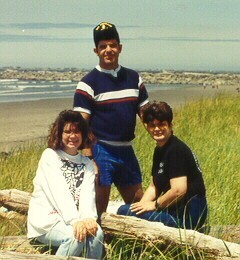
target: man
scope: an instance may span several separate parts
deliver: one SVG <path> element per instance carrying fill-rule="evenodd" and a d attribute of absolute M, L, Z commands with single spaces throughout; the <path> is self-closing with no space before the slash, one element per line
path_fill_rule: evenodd
<path fill-rule="evenodd" d="M 118 62 L 119 56 L 122 50 L 119 35 L 114 24 L 103 22 L 96 26 L 93 31 L 95 45 L 94 52 L 99 58 L 99 64 L 92 71 L 82 78 L 77 87 L 74 98 L 74 110 L 78 111 L 88 120 L 97 141 L 92 149 L 86 149 L 82 152 L 87 156 L 94 159 L 98 169 L 99 177 L 96 188 L 97 206 L 99 217 L 107 208 L 112 183 L 115 184 L 125 203 L 130 203 L 140 200 L 143 194 L 141 182 L 142 182 L 140 168 L 132 147 L 131 142 L 134 138 L 134 133 L 136 122 L 136 114 L 141 115 L 141 110 L 148 102 L 148 95 L 144 85 L 137 72 L 124 67 L 120 66 Z"/>

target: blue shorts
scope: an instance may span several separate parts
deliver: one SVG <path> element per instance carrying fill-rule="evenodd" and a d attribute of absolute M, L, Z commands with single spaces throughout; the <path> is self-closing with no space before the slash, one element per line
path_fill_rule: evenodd
<path fill-rule="evenodd" d="M 102 186 L 108 186 L 113 183 L 117 186 L 128 186 L 138 184 L 142 182 L 142 178 L 140 168 L 132 146 L 114 146 L 110 145 L 100 142 L 99 142 L 94 145 L 93 150 L 93 156 L 99 170 L 99 184 Z"/>

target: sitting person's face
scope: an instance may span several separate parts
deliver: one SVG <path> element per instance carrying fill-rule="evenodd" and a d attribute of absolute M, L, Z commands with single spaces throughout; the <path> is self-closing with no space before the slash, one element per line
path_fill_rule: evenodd
<path fill-rule="evenodd" d="M 145 125 L 148 131 L 152 138 L 156 141 L 159 146 L 163 146 L 168 140 L 172 134 L 172 124 L 170 124 L 166 121 L 160 121 L 156 119 L 153 119 L 155 120 L 149 122 L 146 124 Z"/>
<path fill-rule="evenodd" d="M 66 123 L 63 130 L 62 137 L 63 150 L 67 153 L 73 155 L 77 154 L 78 152 L 78 147 L 81 145 L 82 141 L 82 135 L 81 133 L 73 123 Z"/>

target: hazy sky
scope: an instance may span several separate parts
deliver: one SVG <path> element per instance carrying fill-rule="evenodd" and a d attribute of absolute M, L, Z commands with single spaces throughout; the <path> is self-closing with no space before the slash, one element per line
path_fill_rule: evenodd
<path fill-rule="evenodd" d="M 240 71 L 240 0 L 111 0 L 0 0 L 0 67 L 6 66 L 37 67 L 63 67 L 92 68 L 99 62 L 93 51 L 92 29 L 95 25 L 103 21 L 112 22 L 117 26 L 123 46 L 123 50 L 119 60 L 122 65 L 136 69 L 156 69 L 195 70 L 228 70 Z"/>

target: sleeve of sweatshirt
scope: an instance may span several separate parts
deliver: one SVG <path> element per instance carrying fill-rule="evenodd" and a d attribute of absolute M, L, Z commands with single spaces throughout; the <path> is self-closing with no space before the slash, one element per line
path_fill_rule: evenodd
<path fill-rule="evenodd" d="M 57 154 L 53 149 L 47 148 L 43 153 L 39 163 L 37 171 L 36 180 L 41 185 L 42 189 L 49 201 L 53 207 L 63 219 L 66 224 L 69 224 L 79 218 L 79 214 L 75 204 L 72 196 L 68 188 L 64 177 L 61 171 L 61 164 L 59 158 Z"/>
<path fill-rule="evenodd" d="M 92 161 L 91 161 L 87 158 L 86 157 L 87 162 L 86 166 L 86 170 L 83 181 L 79 200 L 79 209 L 80 219 L 90 218 L 97 219 L 96 201 L 95 194 L 95 180 L 94 167 Z"/>

